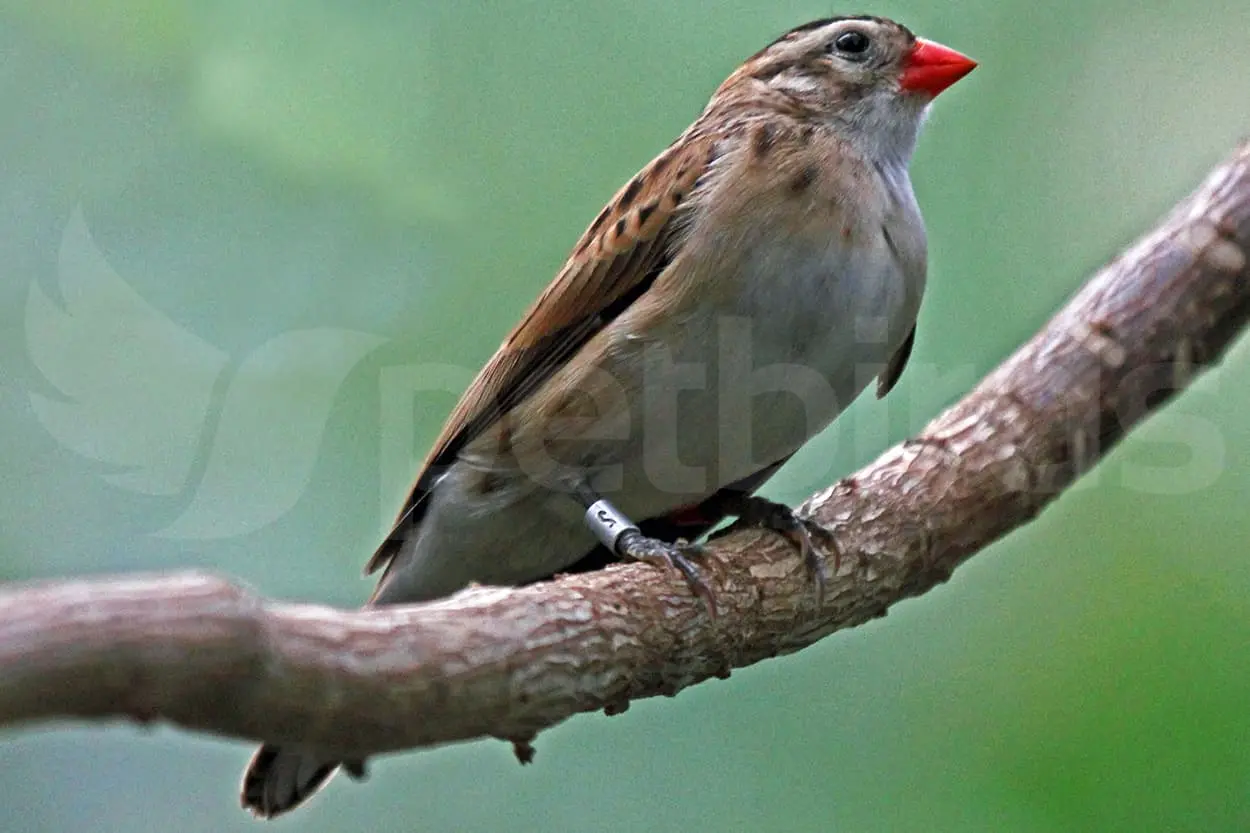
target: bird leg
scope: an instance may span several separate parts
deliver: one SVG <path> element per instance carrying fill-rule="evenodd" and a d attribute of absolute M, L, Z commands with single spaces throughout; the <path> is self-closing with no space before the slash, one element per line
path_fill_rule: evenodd
<path fill-rule="evenodd" d="M 607 500 L 599 496 L 585 483 L 574 484 L 574 493 L 586 508 L 585 521 L 590 529 L 604 546 L 622 558 L 675 569 L 681 574 L 692 593 L 704 601 L 711 615 L 715 616 L 715 601 L 711 590 L 691 558 L 698 558 L 702 553 L 702 547 L 680 539 L 670 543 L 642 534 L 637 525 Z"/>

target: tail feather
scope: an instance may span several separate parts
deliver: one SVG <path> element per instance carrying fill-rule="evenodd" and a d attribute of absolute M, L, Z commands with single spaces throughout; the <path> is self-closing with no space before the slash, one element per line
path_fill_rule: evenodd
<path fill-rule="evenodd" d="M 327 761 L 304 749 L 264 745 L 255 753 L 244 774 L 241 798 L 242 806 L 261 818 L 271 818 L 296 808 L 320 789 L 335 773 L 341 764 L 336 761 Z"/>

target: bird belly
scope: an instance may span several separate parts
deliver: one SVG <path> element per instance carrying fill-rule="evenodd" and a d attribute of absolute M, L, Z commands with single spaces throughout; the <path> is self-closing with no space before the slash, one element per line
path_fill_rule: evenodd
<path fill-rule="evenodd" d="M 863 247 L 855 253 L 834 245 L 790 246 L 745 260 L 735 281 L 742 289 L 644 340 L 652 355 L 640 385 L 646 396 L 635 396 L 629 447 L 618 463 L 622 509 L 638 517 L 652 517 L 699 500 L 786 457 L 829 425 L 880 372 L 913 327 L 920 299 L 922 276 L 908 276 L 880 239 L 878 247 Z"/>

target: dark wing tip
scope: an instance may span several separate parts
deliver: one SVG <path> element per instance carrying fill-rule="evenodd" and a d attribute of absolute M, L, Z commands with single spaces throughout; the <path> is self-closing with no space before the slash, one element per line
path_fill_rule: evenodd
<path fill-rule="evenodd" d="M 399 551 L 403 540 L 393 536 L 389 537 L 380 544 L 365 566 L 363 572 L 365 576 L 371 575 L 390 561 Z"/>
<path fill-rule="evenodd" d="M 375 572 L 387 564 L 401 549 L 406 535 L 419 521 L 425 509 L 425 504 L 430 492 L 437 484 L 441 477 L 432 476 L 428 468 L 418 479 L 411 490 L 404 507 L 384 541 L 380 544 L 368 561 L 363 572 L 367 576 Z"/>
<path fill-rule="evenodd" d="M 887 395 L 893 388 L 901 376 L 911 355 L 914 344 L 916 328 L 914 324 L 904 341 L 891 357 L 882 373 L 877 377 L 876 396 L 879 399 Z"/>

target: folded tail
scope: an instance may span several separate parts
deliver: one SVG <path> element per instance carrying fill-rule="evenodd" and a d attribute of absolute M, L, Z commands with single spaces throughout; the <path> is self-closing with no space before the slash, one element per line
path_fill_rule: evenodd
<path fill-rule="evenodd" d="M 260 818 L 271 818 L 296 808 L 321 788 L 334 775 L 341 763 L 320 758 L 310 751 L 296 747 L 283 747 L 264 745 L 255 753 L 244 774 L 241 798 L 242 806 Z"/>

